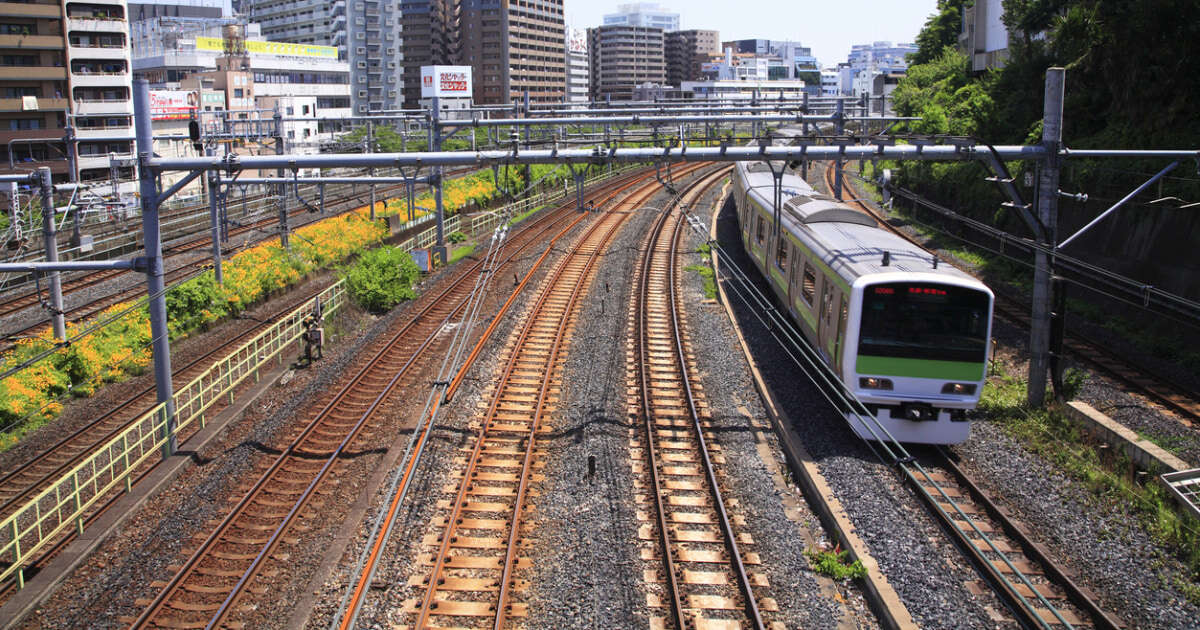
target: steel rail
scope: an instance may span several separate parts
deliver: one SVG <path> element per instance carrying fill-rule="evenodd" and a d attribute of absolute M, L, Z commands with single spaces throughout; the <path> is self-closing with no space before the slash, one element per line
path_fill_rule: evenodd
<path fill-rule="evenodd" d="M 522 509 L 537 431 L 540 426 L 545 399 L 554 374 L 554 367 L 566 328 L 571 320 L 569 313 L 576 305 L 589 273 L 604 246 L 626 219 L 622 217 L 612 220 L 607 232 L 602 235 L 581 270 L 564 307 L 545 365 L 542 381 L 539 387 L 519 476 L 519 480 L 501 573 L 493 623 L 494 630 L 498 630 L 503 626 L 507 610 L 506 603 Z M 438 550 L 427 589 L 420 602 L 414 628 L 423 628 L 433 612 L 438 578 L 444 567 L 466 496 L 488 434 L 488 422 L 484 421 L 468 461 L 468 466 L 461 482 Z M 494 416 L 502 399 L 503 384 L 508 382 L 522 358 L 520 350 L 527 340 L 547 302 L 572 260 L 573 252 L 557 266 L 545 289 L 539 296 L 506 364 L 497 389 L 484 416 L 489 419 Z M 603 219 L 592 224 L 582 240 L 585 243 L 594 238 L 605 223 Z M 657 186 L 651 183 L 648 188 Z"/>
<path fill-rule="evenodd" d="M 677 278 L 678 242 L 684 223 L 676 217 L 669 237 L 664 239 L 662 234 L 677 205 L 687 193 L 674 200 L 662 214 L 652 230 L 644 262 L 639 292 L 638 327 L 642 392 L 643 418 L 646 430 L 648 462 L 655 488 L 655 501 L 659 519 L 660 535 L 677 623 L 679 628 L 686 627 L 670 545 L 670 538 L 657 470 L 658 466 L 650 401 L 650 387 L 648 371 L 643 367 L 649 363 L 648 343 L 649 295 L 651 288 L 650 272 L 655 251 L 666 246 L 667 287 L 669 308 L 667 314 L 672 333 L 676 364 L 698 448 L 713 505 L 739 589 L 745 602 L 745 614 L 755 628 L 762 629 L 764 624 L 720 490 L 700 420 L 700 415 L 692 390 L 678 309 Z M 722 169 L 691 186 L 688 192 L 703 190 L 728 172 Z"/>
<path fill-rule="evenodd" d="M 414 455 L 406 456 L 404 467 L 384 519 L 390 523 L 407 493 L 415 470 L 433 426 L 433 421 L 442 403 L 448 403 L 470 367 L 475 362 L 484 345 L 535 273 L 552 251 L 557 241 L 587 216 L 581 214 L 550 240 L 542 254 L 533 264 L 494 317 L 443 394 L 433 404 L 429 411 L 418 421 L 419 437 L 414 443 Z M 373 573 L 383 549 L 386 537 L 382 536 L 375 539 L 361 569 L 353 591 L 344 606 L 345 611 L 337 625 L 340 630 L 352 628 L 363 603 L 369 576 Z M 639 178 L 648 175 L 633 175 L 627 184 L 623 179 L 608 185 L 616 188 L 609 199 L 630 186 Z"/>

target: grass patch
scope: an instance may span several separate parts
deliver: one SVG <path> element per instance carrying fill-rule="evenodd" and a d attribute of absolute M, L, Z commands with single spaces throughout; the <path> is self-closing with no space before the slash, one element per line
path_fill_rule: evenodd
<path fill-rule="evenodd" d="M 704 283 L 703 288 L 705 296 L 710 299 L 717 299 L 717 291 L 715 281 L 715 274 L 710 266 L 698 264 L 685 266 L 685 270 L 698 273 L 703 279 Z"/>
<path fill-rule="evenodd" d="M 474 252 L 476 245 L 473 244 L 457 248 L 452 252 L 448 262 L 448 264 L 452 264 Z"/>
<path fill-rule="evenodd" d="M 525 212 L 515 216 L 509 220 L 508 225 L 511 226 L 516 224 L 522 221 L 537 212 L 544 208 L 546 206 L 537 206 Z"/>
<path fill-rule="evenodd" d="M 1055 409 L 1030 409 L 1025 402 L 1026 382 L 1007 373 L 989 379 L 977 409 L 983 416 L 999 425 L 1009 435 L 1083 485 L 1101 510 L 1107 512 L 1127 512 L 1135 518 L 1138 525 L 1160 544 L 1174 551 L 1192 574 L 1190 588 L 1179 588 L 1191 602 L 1200 606 L 1200 587 L 1195 584 L 1200 577 L 1200 523 L 1176 508 L 1170 492 L 1155 480 L 1159 471 L 1152 471 L 1146 483 L 1131 477 L 1132 464 L 1123 454 L 1095 447 L 1081 429 Z"/>
<path fill-rule="evenodd" d="M 814 571 L 839 581 L 862 578 L 868 573 L 859 560 L 847 563 L 848 551 L 840 551 L 836 549 L 832 551 L 817 551 L 809 550 L 804 552 Z"/>
<path fill-rule="evenodd" d="M 711 248 L 710 244 L 706 242 L 699 245 L 695 250 L 695 252 L 707 256 L 711 254 Z"/>

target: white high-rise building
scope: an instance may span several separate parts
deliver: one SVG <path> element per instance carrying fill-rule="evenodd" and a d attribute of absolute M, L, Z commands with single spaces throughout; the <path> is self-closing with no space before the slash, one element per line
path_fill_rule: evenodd
<path fill-rule="evenodd" d="M 603 25 L 618 25 L 659 28 L 666 32 L 670 32 L 680 30 L 680 14 L 671 12 L 664 7 L 656 3 L 646 2 L 638 2 L 618 5 L 617 13 L 605 15 Z"/>
<path fill-rule="evenodd" d="M 567 34 L 566 75 L 567 82 L 566 99 L 567 103 L 584 103 L 588 102 L 589 84 L 589 67 L 587 33 L 584 29 L 570 29 Z"/>

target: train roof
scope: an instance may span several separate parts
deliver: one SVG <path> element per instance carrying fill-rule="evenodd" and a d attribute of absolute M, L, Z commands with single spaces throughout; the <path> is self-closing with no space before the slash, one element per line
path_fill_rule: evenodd
<path fill-rule="evenodd" d="M 817 253 L 821 260 L 850 283 L 860 277 L 877 274 L 901 272 L 934 274 L 959 279 L 974 279 L 949 264 L 939 264 L 935 269 L 932 255 L 893 233 L 879 227 L 874 218 L 864 212 L 817 192 L 797 174 L 789 170 L 782 176 L 784 228 Z M 749 193 L 764 209 L 773 207 L 773 175 L 765 162 L 744 165 L 743 174 L 750 189 Z M 887 267 L 883 264 L 885 251 L 888 255 Z M 775 163 L 776 170 L 784 164 Z"/>

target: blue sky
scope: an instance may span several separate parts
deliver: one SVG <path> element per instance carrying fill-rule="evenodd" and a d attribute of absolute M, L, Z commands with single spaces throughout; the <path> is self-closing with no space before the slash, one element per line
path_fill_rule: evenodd
<path fill-rule="evenodd" d="M 935 0 L 657 0 L 667 9 L 681 14 L 681 28 L 718 29 L 723 40 L 758 38 L 799 41 L 811 48 L 824 68 L 846 60 L 851 45 L 883 40 L 895 42 L 912 42 L 929 15 L 937 9 Z M 623 0 L 564 0 L 567 26 L 583 28 L 601 25 L 603 14 L 614 13 Z"/>

